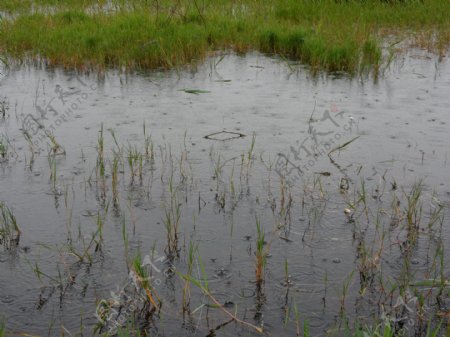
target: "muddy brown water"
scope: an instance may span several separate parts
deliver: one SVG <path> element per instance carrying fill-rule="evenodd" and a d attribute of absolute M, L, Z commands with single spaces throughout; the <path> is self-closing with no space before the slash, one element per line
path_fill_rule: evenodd
<path fill-rule="evenodd" d="M 348 182 L 350 193 L 364 180 L 370 195 L 370 208 L 389 210 L 393 183 L 407 190 L 420 179 L 424 182 L 424 216 L 438 204 L 444 205 L 445 217 L 441 236 L 446 258 L 450 252 L 448 222 L 450 195 L 449 151 L 450 139 L 450 63 L 445 59 L 440 62 L 432 55 L 413 50 L 396 61 L 378 81 L 335 75 L 311 77 L 306 69 L 258 54 L 208 59 L 194 71 L 185 70 L 127 75 L 109 72 L 100 78 L 29 66 L 11 70 L 1 77 L 0 98 L 5 114 L 0 120 L 0 138 L 8 147 L 8 159 L 0 162 L 0 199 L 13 211 L 22 232 L 19 244 L 8 249 L 0 245 L 0 316 L 5 316 L 10 335 L 33 335 L 90 334 L 97 321 L 95 315 L 97 303 L 129 283 L 126 256 L 157 254 L 163 257 L 166 246 L 165 206 L 170 198 L 168 190 L 171 162 L 175 168 L 174 177 L 181 213 L 179 246 L 181 255 L 172 262 L 181 273 L 186 272 L 186 250 L 190 241 L 196 243 L 214 295 L 246 321 L 263 327 L 270 336 L 295 335 L 294 307 L 298 308 L 301 321 L 307 320 L 314 336 L 338 326 L 342 286 L 358 265 L 353 226 L 343 212 L 348 206 L 338 186 Z M 143 325 L 152 335 L 177 336 L 203 336 L 229 318 L 220 310 L 204 305 L 209 300 L 192 284 L 192 318 L 183 323 L 180 296 L 183 284 L 178 276 L 161 273 L 168 265 L 160 259 L 158 271 L 153 270 L 160 284 L 154 286 L 164 303 L 164 313 Z M 143 122 L 154 143 L 155 160 L 144 163 L 142 185 L 137 176 L 132 184 L 127 161 L 119 170 L 119 210 L 114 211 L 110 201 L 112 151 L 117 148 L 109 130 L 114 129 L 118 144 L 124 148 L 135 147 L 142 151 L 144 145 Z M 345 301 L 347 318 L 364 322 L 380 313 L 378 305 L 360 295 L 358 273 L 351 277 L 349 291 Z M 270 246 L 263 296 L 258 296 L 254 280 L 255 216 L 260 219 Z M 421 237 L 413 255 L 414 279 L 425 279 L 431 264 L 432 239 Z M 107 197 L 102 201 L 95 172 L 100 125 L 104 127 Z M 69 249 L 71 243 L 77 252 L 83 251 L 96 231 L 98 213 L 104 220 L 101 250 L 90 249 L 91 263 L 79 261 Z M 49 140 L 40 126 L 51 131 L 67 153 L 55 157 L 57 179 L 55 194 L 48 160 Z M 386 252 L 383 256 L 383 272 L 393 279 L 397 277 L 402 264 L 398 247 L 386 243 Z M 281 180 L 277 166 L 293 198 L 288 220 L 280 216 Z M 246 336 L 259 334 L 238 324 L 230 323 L 214 333 L 219 336 Z M 223 141 L 203 137 L 223 130 L 247 135 Z M 33 138 L 34 160 L 30 169 L 31 152 L 22 131 L 26 129 Z M 286 305 L 285 262 L 287 261 L 291 284 Z M 352 143 L 332 155 L 333 164 L 326 153 L 353 139 Z M 250 166 L 245 164 L 254 134 L 256 138 Z M 385 185 L 386 197 L 378 199 L 371 196 Z M 123 238 L 123 218 L 129 243 L 127 255 Z M 223 166 L 223 173 L 217 180 L 214 165 Z M 278 158 L 289 159 L 289 164 L 280 168 Z M 217 200 L 225 193 L 225 206 Z M 187 153 L 187 163 L 181 160 L 181 153 Z M 196 263 L 194 276 L 199 276 L 200 268 Z M 217 138 L 227 138 L 233 134 L 218 134 Z M 232 180 L 236 196 L 231 196 Z M 445 263 L 444 273 L 448 276 L 449 268 Z M 181 181 L 181 170 L 187 178 Z"/>

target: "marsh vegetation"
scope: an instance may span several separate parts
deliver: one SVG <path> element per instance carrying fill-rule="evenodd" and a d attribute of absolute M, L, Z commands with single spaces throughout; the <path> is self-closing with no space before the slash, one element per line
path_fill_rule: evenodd
<path fill-rule="evenodd" d="M 450 335 L 449 240 L 450 191 L 448 169 L 448 99 L 450 67 L 446 57 L 450 40 L 450 8 L 447 1 L 258 1 L 162 0 L 146 1 L 2 0 L 0 10 L 0 337 L 7 336 L 343 336 L 354 337 Z"/>
<path fill-rule="evenodd" d="M 0 26 L 0 54 L 22 60 L 87 70 L 100 70 L 113 67 L 134 70 L 162 68 L 166 69 L 177 68 L 186 64 L 197 64 L 213 53 L 221 51 L 243 53 L 250 51 L 259 51 L 308 64 L 313 72 L 320 70 L 343 71 L 355 74 L 370 72 L 377 73 L 387 65 L 398 52 L 413 45 L 432 50 L 443 57 L 450 41 L 449 5 L 446 0 L 408 1 L 296 1 L 290 0 L 268 1 L 219 1 L 201 0 L 169 1 L 165 0 L 145 1 L 23 1 L 19 2 L 6 0 L 0 4 L 0 10 L 4 11 Z"/>

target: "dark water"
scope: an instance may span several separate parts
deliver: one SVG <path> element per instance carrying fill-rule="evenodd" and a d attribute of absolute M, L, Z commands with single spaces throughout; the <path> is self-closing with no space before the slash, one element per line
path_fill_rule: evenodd
<path fill-rule="evenodd" d="M 5 73 L 0 83 L 0 99 L 6 115 L 0 119 L 0 138 L 8 147 L 8 156 L 0 164 L 0 199 L 13 211 L 22 232 L 17 247 L 0 247 L 0 315 L 5 317 L 10 335 L 71 335 L 91 334 L 97 303 L 129 283 L 126 259 L 136 254 L 165 256 L 166 240 L 165 211 L 170 203 L 169 183 L 172 174 L 180 213 L 180 257 L 171 261 L 179 273 L 187 273 L 186 254 L 190 242 L 196 243 L 211 289 L 218 301 L 229 304 L 230 311 L 274 336 L 295 335 L 295 306 L 302 322 L 307 319 L 314 336 L 339 327 L 343 284 L 348 280 L 349 290 L 345 300 L 346 317 L 367 322 L 381 313 L 375 299 L 377 288 L 361 293 L 361 277 L 356 271 L 360 259 L 354 233 L 366 233 L 372 252 L 381 246 L 378 233 L 385 232 L 381 266 L 384 277 L 396 281 L 404 264 L 394 231 L 390 231 L 394 193 L 401 199 L 417 181 L 423 180 L 423 226 L 439 204 L 448 218 L 450 192 L 448 162 L 450 138 L 450 67 L 447 61 L 440 62 L 423 52 L 412 51 L 394 64 L 379 81 L 333 76 L 311 78 L 307 71 L 258 54 L 211 59 L 193 71 L 185 70 L 128 75 L 109 72 L 102 76 L 78 76 L 62 71 L 25 67 Z M 206 336 L 210 330 L 230 319 L 221 310 L 206 306 L 209 300 L 192 284 L 191 319 L 183 322 L 181 307 L 182 281 L 178 275 L 154 271 L 159 284 L 154 287 L 164 303 L 163 314 L 142 325 L 155 335 L 176 336 Z M 144 160 L 142 183 L 137 175 L 133 183 L 126 159 L 119 167 L 119 208 L 114 210 L 111 200 L 111 170 L 113 151 L 118 149 L 109 129 L 113 129 L 119 145 L 125 153 L 132 147 L 144 152 L 143 123 L 154 144 L 155 160 Z M 438 241 L 442 243 L 446 257 L 448 249 L 448 219 L 444 218 L 442 233 L 421 235 L 414 250 L 411 275 L 414 280 L 428 279 Z M 263 292 L 259 292 L 255 283 L 255 217 L 261 220 L 270 249 Z M 363 181 L 368 192 L 369 213 L 359 212 L 356 223 L 349 221 L 344 211 L 360 192 Z M 96 176 L 97 148 L 101 123 L 104 131 L 106 171 L 106 199 Z M 55 156 L 56 181 L 53 187 L 48 153 L 51 142 L 39 125 L 52 132 L 67 154 Z M 232 322 L 215 333 L 224 336 L 259 334 Z M 224 130 L 247 135 L 224 141 L 205 139 L 206 135 Z M 101 248 L 96 250 L 91 236 L 98 231 L 98 214 L 104 220 Z M 32 137 L 34 157 L 30 166 L 31 152 L 22 132 L 25 128 Z M 80 262 L 76 255 L 88 250 L 91 261 Z M 352 140 L 348 146 L 332 153 L 333 163 L 326 153 Z M 292 201 L 288 212 L 282 212 L 283 194 L 286 206 L 291 194 Z M 285 261 L 287 261 L 290 286 L 285 285 Z M 168 261 L 159 260 L 159 271 L 166 270 Z M 123 222 L 129 243 L 126 252 L 123 236 Z M 350 185 L 347 194 L 338 189 L 341 183 Z M 198 262 L 193 270 L 196 278 L 202 274 Z M 381 231 L 374 220 L 380 214 Z M 256 143 L 249 157 L 253 134 Z M 205 90 L 197 94 L 183 90 Z M 223 173 L 217 178 L 215 167 Z"/>

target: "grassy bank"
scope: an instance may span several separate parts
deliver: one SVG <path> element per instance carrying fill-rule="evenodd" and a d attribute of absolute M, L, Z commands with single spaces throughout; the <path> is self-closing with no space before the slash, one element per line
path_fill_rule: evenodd
<path fill-rule="evenodd" d="M 125 66 L 131 69 L 168 68 L 200 60 L 212 52 L 219 50 L 233 50 L 237 52 L 256 50 L 298 60 L 311 66 L 312 70 L 344 71 L 355 73 L 365 69 L 378 69 L 382 62 L 382 43 L 388 35 L 397 37 L 391 41 L 407 40 L 442 54 L 450 44 L 450 7 L 447 0 L 433 0 L 396 2 L 370 1 L 296 1 L 292 0 L 260 1 L 243 0 L 239 1 L 202 0 L 162 1 L 121 1 L 108 5 L 92 1 L 52 0 L 41 1 L 39 7 L 33 7 L 33 1 L 16 1 L 8 0 L 0 4 L 0 9 L 9 12 L 9 18 L 0 22 L 0 53 L 20 59 L 46 59 L 49 63 L 71 67 L 112 67 Z"/>

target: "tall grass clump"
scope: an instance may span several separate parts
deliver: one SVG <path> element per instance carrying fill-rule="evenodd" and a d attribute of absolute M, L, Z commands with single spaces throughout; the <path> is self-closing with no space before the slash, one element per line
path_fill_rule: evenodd
<path fill-rule="evenodd" d="M 192 243 L 194 242 L 189 242 L 189 247 L 186 264 L 187 264 L 187 278 L 182 278 L 184 279 L 183 298 L 183 316 L 186 312 L 190 312 L 191 286 L 190 288 L 191 282 L 187 279 L 191 279 L 193 276 L 195 258 L 198 248 L 198 244 Z"/>
<path fill-rule="evenodd" d="M 119 177 L 118 179 L 119 167 L 119 158 L 116 154 L 113 159 L 113 162 L 111 166 L 111 176 L 112 192 L 113 203 L 117 208 L 119 201 L 119 192 L 118 183 Z"/>
<path fill-rule="evenodd" d="M 5 119 L 7 116 L 7 112 L 9 109 L 9 105 L 7 100 L 3 98 L 1 99 L 0 100 L 0 118 Z M 3 74 L 0 70 L 0 76 L 4 75 L 5 71 L 3 69 Z M 0 66 L 2 61 L 0 55 Z"/>
<path fill-rule="evenodd" d="M 421 181 L 413 185 L 410 192 L 408 193 L 405 192 L 406 206 L 405 212 L 406 224 L 406 230 L 407 234 L 406 241 L 404 247 L 407 252 L 416 244 L 419 234 L 419 228 L 422 217 L 422 199 L 421 197 L 423 188 Z"/>
<path fill-rule="evenodd" d="M 265 235 L 264 230 L 261 226 L 260 221 L 257 217 L 256 222 L 257 237 L 256 240 L 256 250 L 255 254 L 256 258 L 255 263 L 255 274 L 257 286 L 260 288 L 264 282 L 264 274 L 267 258 L 268 253 L 265 247 Z"/>
<path fill-rule="evenodd" d="M 131 270 L 135 273 L 137 284 L 144 291 L 148 301 L 153 306 L 151 312 L 161 307 L 162 303 L 153 286 L 152 287 L 151 278 L 148 273 L 144 266 L 143 261 L 139 253 L 133 260 Z"/>
<path fill-rule="evenodd" d="M 413 228 L 418 228 L 421 219 L 422 209 L 421 202 L 422 186 L 421 182 L 414 184 L 412 188 L 410 193 L 405 195 L 407 202 L 406 215 L 408 227 Z"/>
<path fill-rule="evenodd" d="M 10 208 L 0 201 L 0 244 L 4 244 L 3 245 L 8 248 L 15 242 L 17 243 L 20 238 L 21 231 L 20 230 L 16 219 Z"/>
<path fill-rule="evenodd" d="M 6 161 L 8 158 L 8 145 L 6 141 L 1 138 L 0 139 L 0 162 L 2 161 Z"/>
<path fill-rule="evenodd" d="M 166 229 L 167 235 L 167 243 L 165 251 L 169 257 L 179 257 L 179 250 L 178 246 L 179 238 L 179 230 L 181 215 L 181 206 L 178 201 L 177 194 L 177 190 L 173 182 L 173 174 L 169 180 L 168 188 L 169 192 L 169 196 L 170 200 L 164 205 L 165 211 L 165 216 L 163 220 Z"/>
<path fill-rule="evenodd" d="M 7 71 L 9 67 L 9 63 L 5 56 L 0 55 L 0 66 L 4 69 L 0 69 L 0 75 L 4 75 L 5 71 L 6 69 Z"/>

